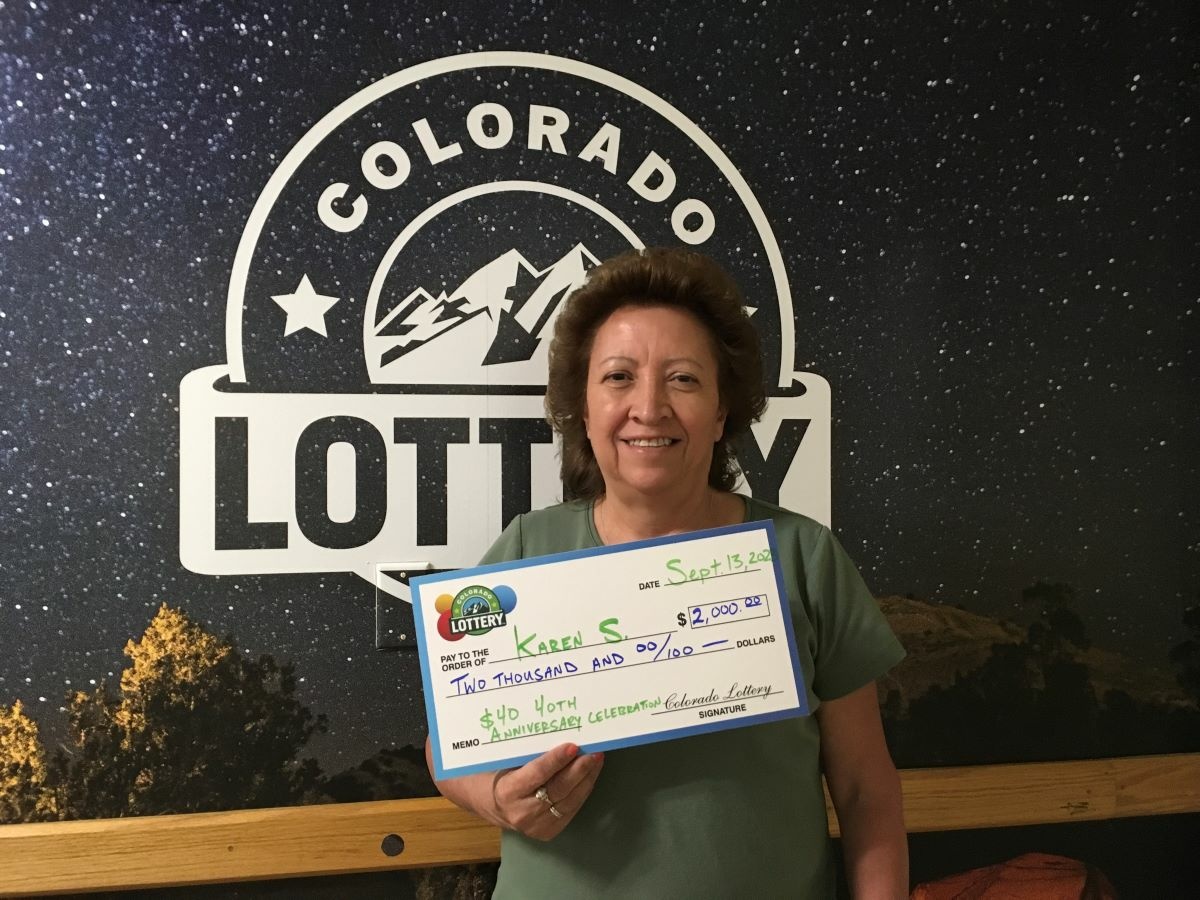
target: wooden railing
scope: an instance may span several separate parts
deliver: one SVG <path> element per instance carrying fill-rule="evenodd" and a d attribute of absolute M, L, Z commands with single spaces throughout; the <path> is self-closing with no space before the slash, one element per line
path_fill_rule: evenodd
<path fill-rule="evenodd" d="M 0 895 L 13 896 L 109 889 L 158 887 L 437 866 L 498 859 L 499 831 L 440 798 L 429 798 L 135 818 L 0 826 Z M 1064 762 L 902 770 L 906 825 L 910 832 L 942 831 L 1200 812 L 1200 753 Z M 831 832 L 837 835 L 837 822 L 831 811 Z"/>

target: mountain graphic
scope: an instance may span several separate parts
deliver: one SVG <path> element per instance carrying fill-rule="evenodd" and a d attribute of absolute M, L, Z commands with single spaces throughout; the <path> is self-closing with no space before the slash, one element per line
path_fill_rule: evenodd
<path fill-rule="evenodd" d="M 375 326 L 373 347 L 380 351 L 380 369 L 476 317 L 484 316 L 490 336 L 488 347 L 479 364 L 486 366 L 529 360 L 542 340 L 543 332 L 565 297 L 583 282 L 587 273 L 599 260 L 579 242 L 551 266 L 539 270 L 517 249 L 509 250 L 472 272 L 453 292 L 434 295 L 420 286 L 411 292 Z"/>
<path fill-rule="evenodd" d="M 893 595 L 879 598 L 880 606 L 894 632 L 908 652 L 908 656 L 878 681 L 881 703 L 893 691 L 898 691 L 902 706 L 924 695 L 933 687 L 948 688 L 959 678 L 977 671 L 987 660 L 996 645 L 1017 644 L 1026 639 L 1028 627 L 946 604 Z M 1125 692 L 1140 702 L 1176 707 L 1190 703 L 1171 672 L 1158 663 L 1132 658 L 1120 652 L 1093 646 L 1087 649 L 1070 651 L 1076 660 L 1087 665 L 1091 682 L 1098 698 L 1111 689 Z"/>

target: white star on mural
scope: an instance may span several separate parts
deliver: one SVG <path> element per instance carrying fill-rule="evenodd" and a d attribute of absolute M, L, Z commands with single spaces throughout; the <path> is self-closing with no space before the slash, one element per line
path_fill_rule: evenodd
<path fill-rule="evenodd" d="M 324 318 L 325 314 L 339 299 L 338 297 L 320 294 L 315 291 L 307 275 L 303 275 L 297 288 L 292 294 L 272 295 L 272 299 L 288 314 L 283 335 L 287 336 L 306 327 L 324 337 L 328 336 Z"/>

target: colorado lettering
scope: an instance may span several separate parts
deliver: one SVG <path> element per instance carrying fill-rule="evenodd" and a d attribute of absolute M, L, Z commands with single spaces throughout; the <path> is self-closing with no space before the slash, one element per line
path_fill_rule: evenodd
<path fill-rule="evenodd" d="M 706 694 L 692 698 L 685 692 L 681 694 L 672 693 L 667 698 L 664 705 L 669 710 L 683 709 L 718 702 L 719 696 L 714 688 Z"/>
<path fill-rule="evenodd" d="M 399 142 L 384 139 L 371 144 L 360 154 L 359 167 L 364 183 L 353 189 L 349 180 L 333 182 L 322 191 L 316 205 L 319 220 L 325 227 L 340 233 L 352 233 L 366 221 L 370 207 L 366 192 L 387 192 L 404 185 L 412 171 L 412 156 Z M 437 166 L 463 155 L 463 136 L 482 151 L 496 151 L 511 144 L 517 128 L 512 112 L 499 102 L 483 102 L 473 107 L 454 133 L 441 122 L 437 132 L 428 118 L 417 119 L 409 127 L 428 165 Z M 530 150 L 570 156 L 565 137 L 572 124 L 568 112 L 554 107 L 532 104 L 528 105 L 525 147 Z M 625 185 L 641 199 L 655 204 L 667 201 L 675 192 L 678 178 L 670 162 L 655 150 L 648 150 L 625 180 Z M 705 243 L 717 228 L 714 213 L 708 204 L 698 198 L 685 198 L 674 205 L 669 218 L 676 238 L 693 246 Z M 585 163 L 600 163 L 604 170 L 615 177 L 620 167 L 622 129 L 609 121 L 601 124 L 573 155 Z"/>

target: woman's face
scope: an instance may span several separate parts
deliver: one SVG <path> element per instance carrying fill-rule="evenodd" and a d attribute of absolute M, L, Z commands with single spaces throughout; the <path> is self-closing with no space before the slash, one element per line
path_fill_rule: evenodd
<path fill-rule="evenodd" d="M 714 446 L 723 434 L 725 412 L 720 405 L 717 362 L 709 335 L 697 319 L 680 309 L 658 306 L 628 306 L 618 309 L 597 330 L 590 353 L 584 418 L 588 437 L 609 495 L 626 494 L 631 490 L 650 496 L 703 490 L 707 484 Z"/>

